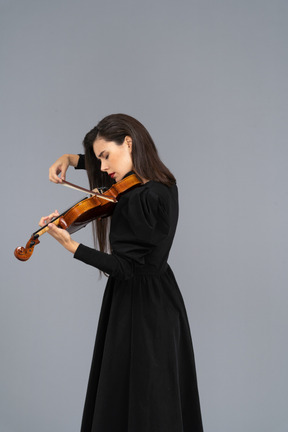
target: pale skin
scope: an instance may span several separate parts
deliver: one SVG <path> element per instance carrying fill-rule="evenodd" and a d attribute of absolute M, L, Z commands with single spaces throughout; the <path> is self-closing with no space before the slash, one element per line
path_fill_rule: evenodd
<path fill-rule="evenodd" d="M 118 183 L 128 172 L 133 170 L 132 155 L 132 137 L 126 136 L 122 145 L 118 145 L 112 141 L 106 141 L 101 138 L 97 138 L 93 144 L 93 148 L 95 155 L 101 162 L 101 171 L 105 172 L 117 181 Z M 79 246 L 79 243 L 73 240 L 67 231 L 57 227 L 54 223 L 49 223 L 54 217 L 60 216 L 56 209 L 54 212 L 47 216 L 42 217 L 39 222 L 39 226 L 42 227 L 48 223 L 49 230 L 48 233 L 56 239 L 65 249 L 74 254 Z M 55 183 L 61 183 L 65 178 L 66 172 L 69 166 L 77 166 L 79 158 L 79 155 L 69 154 L 64 154 L 49 168 L 49 180 Z"/>

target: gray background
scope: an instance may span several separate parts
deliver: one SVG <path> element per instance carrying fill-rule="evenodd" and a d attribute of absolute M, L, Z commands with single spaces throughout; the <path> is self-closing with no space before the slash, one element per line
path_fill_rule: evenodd
<path fill-rule="evenodd" d="M 75 432 L 79 431 L 99 312 L 106 279 L 98 280 L 98 271 L 77 261 L 48 235 L 42 237 L 30 261 L 22 264 L 13 257 L 13 248 L 25 244 L 40 218 L 56 208 L 61 212 L 83 196 L 48 181 L 48 167 L 64 152 L 79 153 L 84 134 L 108 113 L 122 112 L 135 116 L 149 129 L 164 161 L 176 175 L 180 191 L 181 214 L 176 238 L 170 259 L 187 307 L 194 345 L 205 432 L 287 432 L 287 255 L 288 249 L 287 226 L 287 28 L 288 4 L 286 0 L 240 0 L 135 1 L 1 0 L 1 197 L 1 291 L 0 314 L 1 355 L 0 384 L 0 432 Z M 87 186 L 86 174 L 70 169 L 67 180 Z M 91 227 L 73 236 L 79 241 L 92 246 Z"/>

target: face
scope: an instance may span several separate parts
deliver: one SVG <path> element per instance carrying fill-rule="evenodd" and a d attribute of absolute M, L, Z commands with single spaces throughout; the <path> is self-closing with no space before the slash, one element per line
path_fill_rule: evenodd
<path fill-rule="evenodd" d="M 132 139 L 127 136 L 124 141 L 122 145 L 118 145 L 113 141 L 106 141 L 102 138 L 97 138 L 93 145 L 93 149 L 96 156 L 101 162 L 101 171 L 105 172 L 109 175 L 117 182 L 121 180 L 129 171 L 133 170 L 132 157 Z"/>

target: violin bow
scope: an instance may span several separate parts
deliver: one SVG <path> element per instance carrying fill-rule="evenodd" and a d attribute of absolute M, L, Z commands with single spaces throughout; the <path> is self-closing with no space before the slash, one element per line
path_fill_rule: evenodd
<path fill-rule="evenodd" d="M 108 197 L 98 192 L 93 191 L 79 186 L 69 182 L 65 180 L 62 180 L 62 184 L 65 186 L 75 190 L 81 191 L 87 193 L 91 195 L 97 196 L 102 199 L 112 202 L 117 202 L 117 200 L 116 199 L 112 197 Z"/>

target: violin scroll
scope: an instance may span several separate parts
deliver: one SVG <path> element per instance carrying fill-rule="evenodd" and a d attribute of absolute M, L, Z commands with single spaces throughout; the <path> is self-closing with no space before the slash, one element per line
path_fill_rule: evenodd
<path fill-rule="evenodd" d="M 33 253 L 35 245 L 39 244 L 40 242 L 38 238 L 39 236 L 36 234 L 30 238 L 26 245 L 26 247 L 21 246 L 16 248 L 14 252 L 14 256 L 19 260 L 22 261 L 26 261 L 30 258 Z"/>

